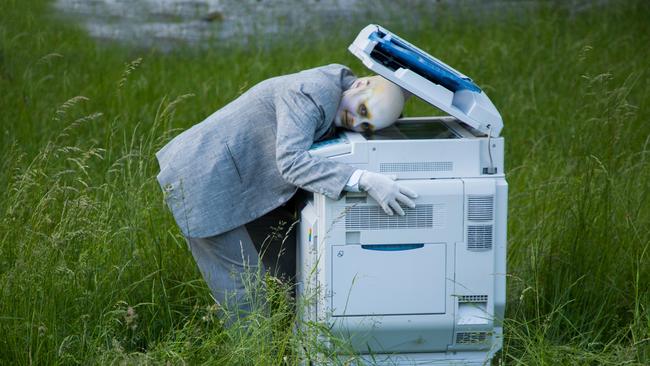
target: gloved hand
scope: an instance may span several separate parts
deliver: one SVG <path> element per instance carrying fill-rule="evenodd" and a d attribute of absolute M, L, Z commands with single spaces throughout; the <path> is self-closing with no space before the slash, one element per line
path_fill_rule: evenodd
<path fill-rule="evenodd" d="M 389 215 L 396 213 L 400 215 L 405 215 L 404 211 L 400 206 L 401 203 L 411 208 L 415 208 L 415 204 L 411 199 L 417 198 L 418 195 L 410 189 L 401 186 L 395 181 L 396 177 L 392 176 L 388 176 L 364 170 L 359 179 L 359 188 L 368 193 L 372 198 L 376 200 L 385 212 Z"/>

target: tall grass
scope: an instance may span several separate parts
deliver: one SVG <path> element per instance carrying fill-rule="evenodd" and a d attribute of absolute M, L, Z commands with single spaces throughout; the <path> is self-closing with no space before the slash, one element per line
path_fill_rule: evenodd
<path fill-rule="evenodd" d="M 154 177 L 158 168 L 153 154 L 175 134 L 199 121 L 261 79 L 331 62 L 350 64 L 361 76 L 366 71 L 345 49 L 352 37 L 269 45 L 191 48 L 168 53 L 97 43 L 71 24 L 51 17 L 47 1 L 4 0 L 0 14 L 0 184 L 0 364 L 194 363 L 269 365 L 297 364 L 306 338 L 292 331 L 292 306 L 285 285 L 267 281 L 274 311 L 254 313 L 248 326 L 221 327 L 217 310 L 165 205 Z M 645 2 L 624 2 L 575 13 L 555 3 L 545 3 L 531 11 L 491 15 L 486 19 L 460 13 L 449 16 L 441 6 L 437 22 L 393 30 L 477 80 L 502 112 L 505 123 L 507 172 L 510 185 L 508 293 L 505 346 L 495 362 L 510 364 L 647 364 L 650 360 L 650 155 L 650 50 L 650 8 Z M 434 113 L 425 103 L 410 102 L 406 115 L 426 115 Z"/>

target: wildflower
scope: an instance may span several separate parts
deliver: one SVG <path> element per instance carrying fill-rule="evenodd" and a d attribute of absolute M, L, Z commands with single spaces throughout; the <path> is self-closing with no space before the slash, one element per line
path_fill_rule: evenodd
<path fill-rule="evenodd" d="M 134 308 L 130 306 L 127 309 L 125 316 L 125 320 L 127 327 L 131 328 L 131 330 L 135 330 L 137 327 L 136 321 L 137 321 L 138 316 Z"/>

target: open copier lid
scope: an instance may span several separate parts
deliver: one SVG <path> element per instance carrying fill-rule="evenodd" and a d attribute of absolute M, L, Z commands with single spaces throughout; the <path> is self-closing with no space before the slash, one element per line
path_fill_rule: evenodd
<path fill-rule="evenodd" d="M 494 137 L 499 136 L 503 123 L 501 116 L 486 94 L 469 78 L 439 60 L 377 25 L 372 24 L 367 26 L 362 30 L 348 49 L 363 62 L 366 67 L 393 82 L 434 106 L 446 112 L 484 134 Z"/>

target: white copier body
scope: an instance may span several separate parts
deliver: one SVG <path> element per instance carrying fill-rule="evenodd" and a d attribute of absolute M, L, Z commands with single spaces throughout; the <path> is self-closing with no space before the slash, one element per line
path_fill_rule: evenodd
<path fill-rule="evenodd" d="M 352 165 L 357 168 L 396 176 L 399 183 L 418 193 L 415 208 L 405 208 L 405 216 L 388 216 L 372 198 L 364 193 L 347 192 L 339 201 L 315 193 L 302 210 L 298 236 L 297 279 L 297 304 L 301 330 L 343 361 L 352 354 L 360 355 L 367 364 L 390 365 L 486 365 L 502 344 L 502 323 L 505 307 L 507 185 L 504 175 L 504 140 L 497 135 L 502 126 L 501 118 L 483 91 L 449 90 L 404 67 L 394 68 L 376 60 L 371 33 L 423 52 L 377 25 L 368 25 L 349 48 L 369 68 L 452 115 L 445 117 L 402 118 L 390 127 L 367 136 L 354 132 L 341 132 L 337 137 L 314 145 L 309 153 Z M 321 364 L 322 350 L 308 353 L 313 364 Z M 456 75 L 470 80 L 433 57 L 426 55 Z M 459 93 L 473 93 L 454 102 Z"/>

